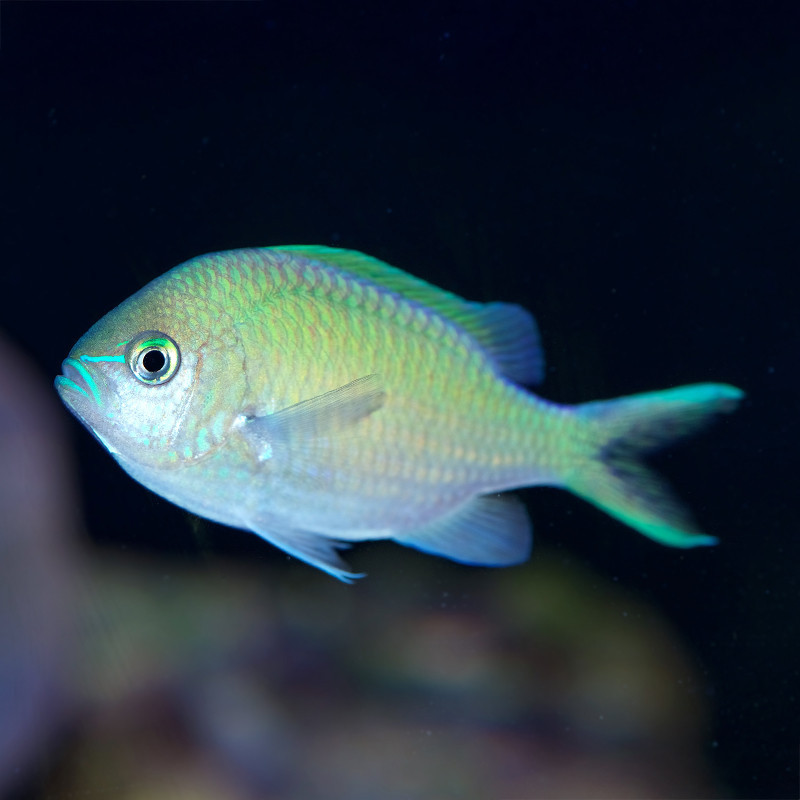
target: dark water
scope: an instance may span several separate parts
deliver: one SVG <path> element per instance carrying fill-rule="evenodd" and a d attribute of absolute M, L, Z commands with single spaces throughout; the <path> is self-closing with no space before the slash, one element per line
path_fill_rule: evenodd
<path fill-rule="evenodd" d="M 656 459 L 720 547 L 704 551 L 673 552 L 645 540 L 564 493 L 523 491 L 537 529 L 532 562 L 506 571 L 472 570 L 385 544 L 360 547 L 348 559 L 370 576 L 354 587 L 342 586 L 247 535 L 195 521 L 134 484 L 78 426 L 71 422 L 86 532 L 63 531 L 83 563 L 68 558 L 72 591 L 50 591 L 53 609 L 71 608 L 77 629 L 59 672 L 50 649 L 18 646 L 21 628 L 45 638 L 48 627 L 14 614 L 38 579 L 3 600 L 9 663 L 21 652 L 50 653 L 19 664 L 20 674 L 61 674 L 60 702 L 38 693 L 39 714 L 0 723 L 25 726 L 25 747 L 0 756 L 0 788 L 20 798 L 569 797 L 795 797 L 798 793 L 798 522 L 796 478 L 800 141 L 800 14 L 788 3 L 497 2 L 411 3 L 10 3 L 0 7 L 2 328 L 50 380 L 75 340 L 103 313 L 163 270 L 202 252 L 251 245 L 319 242 L 361 249 L 471 298 L 517 300 L 537 314 L 550 364 L 542 395 L 571 403 L 702 380 L 729 381 L 749 392 L 742 410 L 704 435 Z M 3 668 L 2 709 L 25 683 Z M 5 475 L 15 471 L 15 450 L 5 447 Z M 12 364 L 1 374 L 4 385 L 19 379 Z"/>

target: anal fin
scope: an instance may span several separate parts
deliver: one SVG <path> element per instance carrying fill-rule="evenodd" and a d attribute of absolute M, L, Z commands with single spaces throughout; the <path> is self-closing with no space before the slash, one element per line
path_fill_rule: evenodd
<path fill-rule="evenodd" d="M 394 541 L 430 553 L 468 564 L 487 566 L 508 566 L 523 562 L 529 557 L 532 545 L 531 523 L 523 504 L 513 495 L 487 495 L 473 498 L 457 509 L 415 530 L 404 532 L 393 537 Z"/>

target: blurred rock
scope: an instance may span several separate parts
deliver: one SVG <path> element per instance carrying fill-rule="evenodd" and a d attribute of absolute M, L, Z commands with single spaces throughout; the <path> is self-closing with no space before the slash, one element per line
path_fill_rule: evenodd
<path fill-rule="evenodd" d="M 673 633 L 651 608 L 593 574 L 568 567 L 540 550 L 531 564 L 517 570 L 436 569 L 436 580 L 422 579 L 411 567 L 425 562 L 413 556 L 375 564 L 368 579 L 347 587 L 292 563 L 268 568 L 215 561 L 196 566 L 144 559 L 96 559 L 85 626 L 86 657 L 79 692 L 85 710 L 71 751 L 48 783 L 49 796 L 112 795 L 123 798 L 195 797 L 234 800 L 396 799 L 518 797 L 578 798 L 714 797 L 717 791 L 701 751 L 708 715 L 691 661 Z"/>

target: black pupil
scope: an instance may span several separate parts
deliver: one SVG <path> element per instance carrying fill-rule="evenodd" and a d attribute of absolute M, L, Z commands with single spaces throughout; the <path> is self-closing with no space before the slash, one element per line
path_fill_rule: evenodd
<path fill-rule="evenodd" d="M 141 362 L 144 370 L 150 373 L 157 373 L 164 369 L 167 363 L 165 354 L 161 350 L 153 349 L 144 354 Z"/>

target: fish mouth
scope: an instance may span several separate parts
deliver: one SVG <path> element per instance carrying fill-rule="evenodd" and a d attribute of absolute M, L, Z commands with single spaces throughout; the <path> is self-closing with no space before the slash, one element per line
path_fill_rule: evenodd
<path fill-rule="evenodd" d="M 55 387 L 63 400 L 67 392 L 77 392 L 89 399 L 93 399 L 98 406 L 101 404 L 99 390 L 89 370 L 77 359 L 68 356 L 62 363 L 62 374 L 57 376 L 55 380 Z"/>

